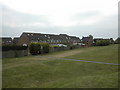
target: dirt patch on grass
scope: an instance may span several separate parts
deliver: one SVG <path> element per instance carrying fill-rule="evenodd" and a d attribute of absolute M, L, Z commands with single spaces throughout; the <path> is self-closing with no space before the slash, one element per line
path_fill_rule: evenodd
<path fill-rule="evenodd" d="M 50 56 L 58 58 L 61 58 L 73 55 L 84 52 L 81 50 L 70 50 L 72 51 L 67 51 L 62 53 L 53 55 L 48 55 Z"/>
<path fill-rule="evenodd" d="M 18 58 L 18 61 L 11 63 L 3 64 L 3 69 L 8 69 L 21 66 L 33 64 L 38 63 L 35 61 L 44 60 L 53 60 L 62 58 L 73 55 L 77 54 L 82 52 L 82 50 L 68 50 L 70 51 L 66 51 L 62 52 L 49 55 L 48 55 L 43 56 L 45 55 L 41 56 L 37 55 L 39 56 L 34 56 L 26 58 L 22 58 L 20 61 L 18 57 L 17 60 Z M 52 57 L 54 58 L 49 58 Z"/>

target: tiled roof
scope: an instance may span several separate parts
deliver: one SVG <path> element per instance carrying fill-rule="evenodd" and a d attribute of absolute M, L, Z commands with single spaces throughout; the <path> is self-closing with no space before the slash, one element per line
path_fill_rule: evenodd
<path fill-rule="evenodd" d="M 66 35 L 68 34 L 59 34 L 61 35 L 48 34 L 34 33 L 23 33 L 26 34 L 30 41 L 31 40 L 61 40 L 65 41 L 74 40 L 80 40 L 79 37 L 71 36 Z"/>
<path fill-rule="evenodd" d="M 10 37 L 0 37 L 1 40 L 2 38 L 2 41 L 12 41 L 12 38 Z"/>

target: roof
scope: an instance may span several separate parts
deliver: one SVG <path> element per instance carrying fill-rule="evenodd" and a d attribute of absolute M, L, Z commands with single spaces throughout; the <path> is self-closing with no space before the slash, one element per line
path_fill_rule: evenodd
<path fill-rule="evenodd" d="M 90 37 L 83 37 L 82 40 L 85 41 L 86 41 L 90 39 Z"/>
<path fill-rule="evenodd" d="M 94 40 L 109 40 L 113 38 L 108 39 L 110 38 L 103 39 L 105 38 L 94 38 Z"/>
<path fill-rule="evenodd" d="M 18 42 L 19 38 L 20 37 L 14 37 L 13 42 L 16 43 Z"/>
<path fill-rule="evenodd" d="M 19 37 L 15 37 L 12 39 L 19 39 Z"/>
<path fill-rule="evenodd" d="M 1 40 L 2 38 L 2 41 L 12 41 L 12 38 L 10 37 L 0 37 Z"/>
<path fill-rule="evenodd" d="M 52 34 L 48 34 L 34 33 L 22 33 L 27 35 L 26 36 L 30 39 L 28 40 L 67 40 L 65 41 L 72 40 L 80 40 L 79 37 L 71 36 L 66 35 L 68 34 L 62 34 L 56 35 Z"/>
<path fill-rule="evenodd" d="M 47 34 L 35 33 L 23 33 L 26 34 L 29 39 L 32 40 L 50 40 L 51 39 L 55 40 L 58 39 L 56 40 L 61 39 L 58 35 L 51 34 Z"/>
<path fill-rule="evenodd" d="M 20 39 L 18 38 L 20 37 L 14 37 L 13 40 L 15 40 L 15 41 Z"/>

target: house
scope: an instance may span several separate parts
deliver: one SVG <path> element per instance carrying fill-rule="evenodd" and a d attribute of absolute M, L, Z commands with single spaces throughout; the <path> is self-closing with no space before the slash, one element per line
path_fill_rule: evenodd
<path fill-rule="evenodd" d="M 41 37 L 40 33 L 33 33 L 35 34 L 31 33 L 27 33 L 23 32 L 19 39 L 18 43 L 16 44 L 21 45 L 28 45 L 32 42 L 39 42 L 41 40 L 42 42 L 42 35 Z M 41 38 L 41 39 L 40 40 L 40 38 Z"/>
<path fill-rule="evenodd" d="M 13 44 L 17 45 L 19 38 L 20 37 L 14 37 L 13 40 Z"/>
<path fill-rule="evenodd" d="M 81 42 L 80 38 L 75 36 L 69 36 L 66 34 L 59 34 L 59 35 L 64 43 L 66 43 L 73 44 L 73 45 L 77 44 Z"/>
<path fill-rule="evenodd" d="M 0 40 L 0 45 L 12 45 L 13 44 L 12 39 L 11 37 L 1 37 Z"/>
<path fill-rule="evenodd" d="M 90 35 L 87 37 L 82 37 L 82 43 L 85 44 L 86 47 L 89 47 L 93 45 L 93 37 L 94 36 Z"/>
<path fill-rule="evenodd" d="M 69 43 L 71 38 L 66 34 L 59 34 L 60 37 L 63 43 Z"/>
<path fill-rule="evenodd" d="M 74 44 L 72 45 L 76 45 L 82 42 L 81 41 L 79 38 L 80 37 L 70 36 L 71 39 L 69 40 Z"/>
<path fill-rule="evenodd" d="M 113 38 L 106 39 L 102 38 L 94 38 L 94 45 L 95 45 L 97 41 L 102 40 L 109 41 L 111 45 L 112 44 L 114 43 L 114 42 Z"/>
<path fill-rule="evenodd" d="M 47 34 L 35 33 L 31 33 L 23 32 L 19 39 L 18 44 L 19 45 L 28 45 L 33 42 L 35 43 L 38 42 L 42 42 L 52 44 L 68 43 L 75 43 L 73 42 L 78 43 L 80 42 L 80 39 L 79 38 L 74 36 L 73 38 L 73 36 L 69 36 L 65 34 L 53 35 L 55 34 Z"/>
<path fill-rule="evenodd" d="M 31 44 L 29 43 L 34 43 L 38 42 L 47 43 L 51 44 L 63 42 L 62 41 L 60 37 L 60 36 L 52 34 L 48 34 L 34 33 L 26 33 L 24 32 L 20 37 L 19 42 L 18 40 L 18 45 L 24 45 L 22 44 L 27 45 Z"/>
<path fill-rule="evenodd" d="M 49 34 L 48 33 L 49 36 L 48 41 L 49 39 L 48 43 L 51 44 L 58 44 L 63 42 L 63 40 L 59 35 Z"/>

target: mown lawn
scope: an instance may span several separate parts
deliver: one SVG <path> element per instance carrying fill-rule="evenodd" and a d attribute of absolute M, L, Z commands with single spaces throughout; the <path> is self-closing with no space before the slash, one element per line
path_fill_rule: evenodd
<path fill-rule="evenodd" d="M 77 53 L 79 54 L 72 55 L 68 57 L 65 58 L 69 58 L 74 59 L 85 60 L 94 61 L 105 62 L 114 63 L 118 63 L 118 45 L 112 45 L 108 46 L 104 46 L 100 47 L 100 46 L 83 49 L 85 50 L 81 53 Z"/>
<path fill-rule="evenodd" d="M 65 58 L 70 58 L 95 61 L 101 61 L 113 63 L 119 63 L 116 61 L 118 61 L 117 57 L 118 57 L 117 49 L 117 45 L 112 45 L 110 46 L 100 47 L 82 48 L 74 50 L 63 51 L 55 53 L 43 55 L 41 55 L 46 57 L 32 56 L 17 58 L 5 59 L 1 60 L 3 61 L 3 80 L 2 85 L 3 83 L 3 88 L 117 88 L 118 86 L 118 66 L 116 65 L 111 65 L 101 64 L 86 62 L 75 61 L 65 60 L 60 59 L 60 55 L 61 56 Z M 46 58 L 47 56 L 51 56 L 55 57 L 59 56 L 59 58 L 58 59 L 52 58 Z M 74 52 L 72 56 L 71 52 Z M 77 53 L 77 54 L 75 53 L 76 51 Z"/>

